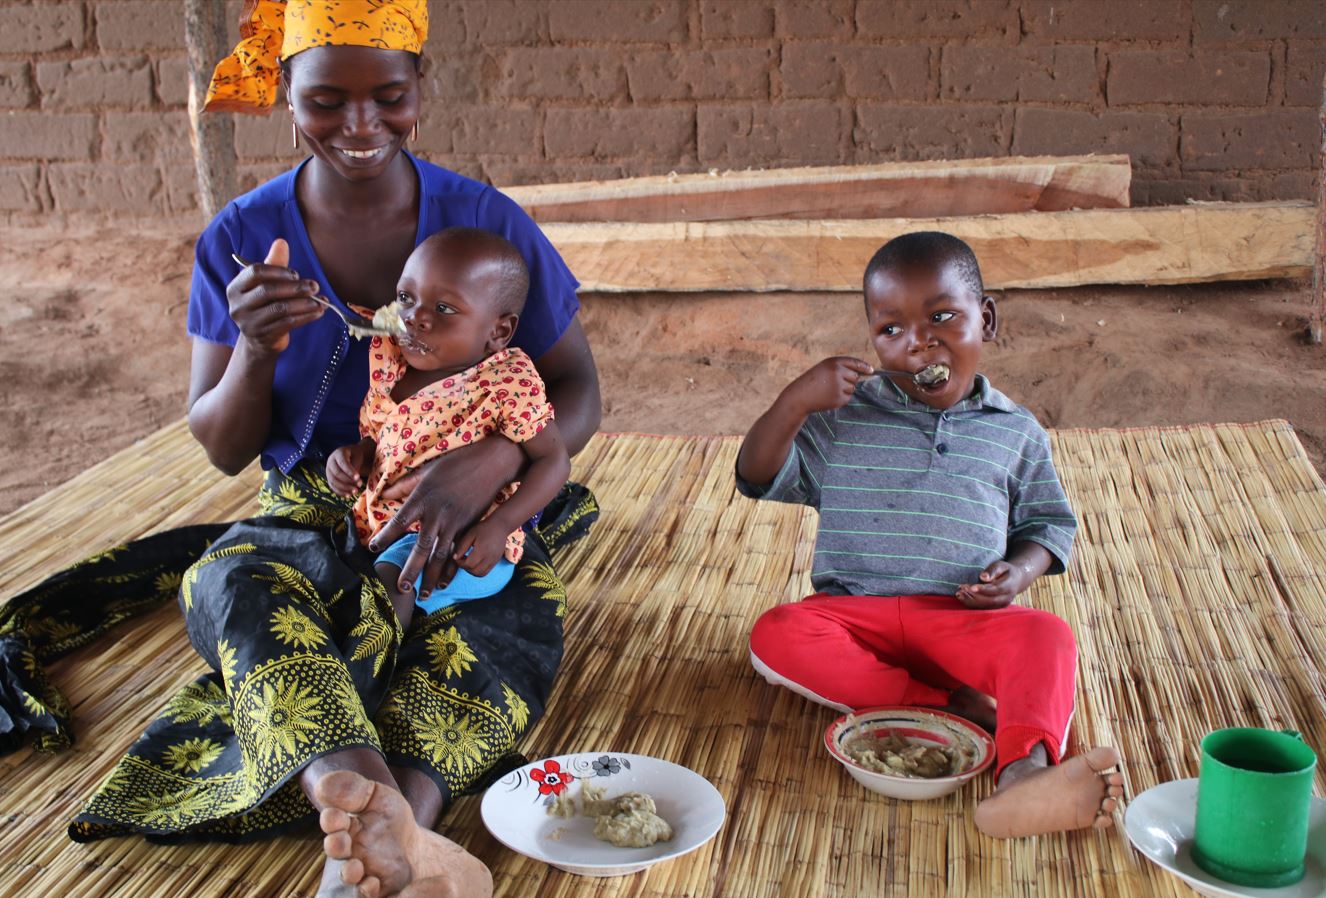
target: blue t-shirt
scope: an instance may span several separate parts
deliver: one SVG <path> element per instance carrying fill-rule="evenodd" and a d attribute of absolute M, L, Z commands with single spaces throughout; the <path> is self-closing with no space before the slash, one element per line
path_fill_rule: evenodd
<path fill-rule="evenodd" d="M 302 459 L 323 460 L 333 449 L 359 440 L 358 413 L 369 384 L 368 340 L 351 339 L 340 318 L 330 313 L 292 332 L 289 347 L 278 356 L 273 386 L 271 430 L 261 454 L 262 467 L 289 471 Z M 475 227 L 501 234 L 521 250 L 530 271 L 530 291 L 512 342 L 536 361 L 559 340 L 578 311 L 577 281 L 540 229 L 515 202 L 491 187 L 405 154 L 418 173 L 420 200 L 415 246 L 434 233 L 451 226 Z M 348 309 L 331 287 L 312 248 L 296 199 L 295 185 L 301 165 L 229 203 L 208 225 L 197 242 L 187 322 L 189 336 L 234 347 L 240 332 L 229 314 L 226 286 L 240 271 L 231 254 L 250 260 L 263 260 L 274 238 L 284 238 L 290 246 L 290 268 L 318 282 L 325 297 L 342 310 Z"/>

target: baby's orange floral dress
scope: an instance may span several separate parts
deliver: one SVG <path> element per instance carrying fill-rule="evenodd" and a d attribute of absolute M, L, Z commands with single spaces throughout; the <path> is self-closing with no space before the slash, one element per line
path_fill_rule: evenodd
<path fill-rule="evenodd" d="M 496 433 L 520 444 L 538 434 L 554 416 L 543 383 L 530 357 L 517 347 L 501 350 L 473 367 L 430 384 L 398 404 L 390 392 L 407 367 L 395 338 L 374 337 L 370 345 L 370 388 L 360 412 L 360 435 L 376 440 L 375 462 L 352 512 L 360 540 L 366 542 L 398 512 L 402 503 L 381 498 L 382 491 L 405 475 L 446 452 Z M 518 562 L 523 552 L 524 532 L 518 529 L 508 536 L 504 555 L 509 562 Z M 504 487 L 484 517 L 517 491 L 518 481 Z"/>

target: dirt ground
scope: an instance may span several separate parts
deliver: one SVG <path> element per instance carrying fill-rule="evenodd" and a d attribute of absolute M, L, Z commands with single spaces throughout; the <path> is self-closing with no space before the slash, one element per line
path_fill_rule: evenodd
<path fill-rule="evenodd" d="M 136 439 L 184 415 L 189 352 L 184 323 L 196 222 L 125 222 L 115 225 L 73 222 L 0 227 L 0 404 L 7 410 L 0 450 L 0 515 L 16 508 Z M 1125 426 L 1286 418 L 1294 424 L 1317 470 L 1326 472 L 1326 348 L 1307 346 L 1301 338 L 1310 289 L 1298 282 L 1258 282 L 1178 287 L 1009 291 L 1000 298 L 1000 338 L 986 350 L 983 368 L 998 386 L 1052 427 Z M 605 430 L 674 433 L 741 433 L 791 377 L 827 354 L 866 354 L 860 298 L 853 294 L 648 294 L 586 296 L 582 316 L 602 374 Z"/>

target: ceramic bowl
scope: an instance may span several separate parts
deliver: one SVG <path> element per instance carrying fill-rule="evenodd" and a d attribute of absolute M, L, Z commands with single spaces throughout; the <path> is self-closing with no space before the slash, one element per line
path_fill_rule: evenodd
<path fill-rule="evenodd" d="M 866 709 L 841 716 L 826 729 L 824 741 L 829 753 L 843 765 L 851 776 L 869 790 L 891 797 L 906 800 L 920 800 L 936 798 L 953 792 L 985 770 L 994 761 L 995 747 L 990 735 L 969 721 L 942 711 L 915 707 L 892 706 Z M 893 733 L 913 741 L 941 747 L 966 746 L 974 757 L 969 765 L 957 775 L 927 779 L 889 775 L 868 770 L 852 761 L 844 746 L 857 737 L 866 736 L 883 737 Z"/>
<path fill-rule="evenodd" d="M 512 850 L 571 873 L 589 876 L 615 876 L 633 873 L 699 848 L 714 836 L 725 820 L 725 804 L 720 792 L 705 778 L 683 766 L 649 756 L 599 751 L 546 758 L 518 769 L 493 784 L 485 793 L 481 805 L 482 820 L 494 837 Z M 593 837 L 594 818 L 582 816 L 563 818 L 549 816 L 548 809 L 557 794 L 566 793 L 578 800 L 586 784 L 603 790 L 607 799 L 635 790 L 653 796 L 659 815 L 673 827 L 673 839 L 644 848 L 620 848 Z"/>

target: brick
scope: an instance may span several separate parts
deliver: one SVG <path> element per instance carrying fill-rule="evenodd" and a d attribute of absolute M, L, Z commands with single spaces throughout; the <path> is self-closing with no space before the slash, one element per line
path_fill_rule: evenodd
<path fill-rule="evenodd" d="M 668 159 L 678 158 L 693 152 L 694 112 L 688 108 L 570 109 L 552 108 L 547 110 L 544 131 L 545 156 L 556 161 L 568 157 L 601 157 L 644 156 Z"/>
<path fill-rule="evenodd" d="M 108 107 L 139 108 L 150 106 L 153 98 L 152 75 L 150 65 L 145 57 L 99 57 L 60 62 L 38 62 L 36 73 L 43 108 L 51 109 L 102 108 Z"/>
<path fill-rule="evenodd" d="M 777 32 L 780 36 L 798 39 L 833 38 L 844 38 L 852 36 L 855 30 L 853 0 L 778 0 L 775 5 Z"/>
<path fill-rule="evenodd" d="M 481 72 L 485 69 L 484 57 L 479 54 L 454 52 L 441 59 L 434 57 L 428 59 L 424 77 L 424 103 L 426 115 L 430 101 L 444 101 L 464 103 L 478 103 L 483 95 Z"/>
<path fill-rule="evenodd" d="M 22 108 L 32 106 L 35 99 L 30 68 L 27 62 L 0 62 L 0 107 L 9 108 Z"/>
<path fill-rule="evenodd" d="M 1111 106 L 1151 103 L 1178 103 L 1208 105 L 1261 106 L 1266 104 L 1270 84 L 1271 62 L 1268 52 L 1218 52 L 1200 51 L 1191 55 L 1184 51 L 1123 50 L 1111 52 L 1107 90 L 1108 101 Z"/>
<path fill-rule="evenodd" d="M 163 202 L 166 211 L 173 213 L 188 212 L 200 209 L 198 195 L 197 170 L 193 163 L 186 164 L 169 164 L 162 168 Z"/>
<path fill-rule="evenodd" d="M 859 158 L 863 160 L 973 158 L 1006 155 L 1012 121 L 1011 111 L 997 106 L 935 106 L 928 107 L 862 106 L 858 108 L 853 136 Z"/>
<path fill-rule="evenodd" d="M 775 11 L 762 0 L 705 0 L 700 7 L 702 40 L 725 39 L 755 39 L 771 37 L 774 33 Z"/>
<path fill-rule="evenodd" d="M 504 52 L 500 58 L 501 76 L 497 90 L 503 97 L 546 99 L 610 100 L 625 97 L 627 85 L 623 53 L 614 50 L 585 48 L 521 48 Z"/>
<path fill-rule="evenodd" d="M 157 101 L 162 105 L 168 107 L 180 107 L 188 105 L 189 81 L 188 61 L 184 56 L 163 58 L 156 61 L 155 85 Z"/>
<path fill-rule="evenodd" d="M 859 0 L 856 12 L 856 26 L 858 35 L 899 40 L 918 38 L 1002 38 L 1011 42 L 1019 37 L 1018 9 L 1008 0 Z"/>
<path fill-rule="evenodd" d="M 1063 0 L 1023 0 L 1021 7 L 1022 29 L 1027 39 L 1110 41 L 1136 40 L 1155 41 L 1179 41 L 1187 38 L 1190 28 L 1187 6 L 1182 0 L 1076 0 L 1070 3 Z"/>
<path fill-rule="evenodd" d="M 1316 111 L 1311 109 L 1295 109 L 1237 113 L 1187 113 L 1182 118 L 1180 152 L 1184 171 L 1216 170 L 1313 168 L 1321 138 Z"/>
<path fill-rule="evenodd" d="M 829 164 L 843 161 L 843 142 L 850 125 L 850 111 L 835 105 L 782 104 L 778 106 L 700 107 L 697 112 L 698 158 L 704 166 L 721 165 L 731 167 L 760 166 L 783 166 L 799 164 Z"/>
<path fill-rule="evenodd" d="M 164 49 L 181 50 L 185 47 L 182 4 L 174 0 L 115 0 L 115 2 L 100 2 L 95 6 L 96 36 L 101 50 L 159 50 Z"/>
<path fill-rule="evenodd" d="M 685 0 L 633 0 L 629 3 L 618 0 L 558 0 L 548 5 L 550 38 L 553 42 L 576 41 L 649 42 L 676 43 L 686 40 L 688 32 L 688 12 Z"/>
<path fill-rule="evenodd" d="M 244 193 L 252 190 L 290 169 L 293 164 L 264 162 L 265 163 L 244 163 L 237 166 L 237 178 L 239 190 Z"/>
<path fill-rule="evenodd" d="M 40 211 L 42 207 L 39 166 L 35 164 L 28 165 L 13 165 L 0 167 L 0 210 L 9 211 Z"/>
<path fill-rule="evenodd" d="M 1132 184 L 1132 200 L 1134 205 L 1181 205 L 1189 201 L 1248 202 L 1305 199 L 1314 196 L 1312 173 L 1307 171 L 1281 172 L 1239 172 L 1238 177 L 1221 177 L 1213 175 L 1197 178 L 1171 178 L 1135 173 Z"/>
<path fill-rule="evenodd" d="M 12 158 L 46 160 L 83 160 L 92 158 L 98 144 L 97 121 L 95 116 L 90 114 L 58 114 L 10 111 L 0 115 L 0 158 Z"/>
<path fill-rule="evenodd" d="M 10 5 L 0 8 L 0 53 L 30 54 L 69 49 L 81 49 L 85 43 L 85 10 L 82 2 L 68 2 L 31 5 Z"/>
<path fill-rule="evenodd" d="M 530 3 L 526 0 L 473 0 L 464 4 L 463 11 L 464 33 L 469 43 L 484 47 L 497 44 L 534 43 L 545 40 L 548 32 L 547 11 L 545 6 Z M 435 17 L 430 20 L 430 30 L 440 20 Z"/>
<path fill-rule="evenodd" d="M 143 165 L 58 164 L 50 166 L 47 174 L 55 212 L 94 211 L 129 213 L 140 215 L 162 211 L 165 206 L 162 173 L 156 166 Z"/>
<path fill-rule="evenodd" d="M 486 155 L 539 156 L 543 150 L 539 132 L 539 111 L 531 108 L 514 109 L 479 106 L 455 109 L 451 128 L 452 152 L 464 154 Z"/>
<path fill-rule="evenodd" d="M 117 161 L 140 162 L 190 162 L 193 157 L 191 148 L 187 113 L 182 110 L 168 114 L 155 112 L 111 114 L 105 117 L 103 128 L 102 158 Z"/>
<path fill-rule="evenodd" d="M 941 66 L 941 98 L 974 101 L 1072 102 L 1087 103 L 1101 99 L 1095 48 L 1087 46 L 1064 45 L 1059 47 L 1031 48 L 1016 48 L 981 46 L 948 46 L 944 48 Z"/>
<path fill-rule="evenodd" d="M 768 99 L 770 95 L 769 68 L 772 53 L 770 49 L 741 47 L 689 51 L 683 50 L 645 51 L 628 55 L 626 64 L 630 99 L 634 102 L 666 100 L 707 99 Z"/>
<path fill-rule="evenodd" d="M 1017 110 L 1012 151 L 1016 155 L 1073 155 L 1087 153 L 1126 153 L 1131 157 L 1134 167 L 1166 168 L 1173 165 L 1177 136 L 1176 126 L 1167 113 L 1135 112 L 1107 112 L 1099 114 L 1093 112 L 1059 109 L 1026 108 Z"/>
<path fill-rule="evenodd" d="M 1227 0 L 1195 0 L 1193 12 L 1194 20 L 1194 39 L 1199 42 L 1263 40 L 1290 38 L 1326 38 L 1326 5 L 1317 0 L 1260 0 L 1250 3 L 1231 2 Z"/>
<path fill-rule="evenodd" d="M 290 166 L 307 155 L 308 151 L 302 139 L 298 151 L 291 146 L 291 116 L 284 108 L 279 107 L 269 117 L 240 114 L 234 116 L 235 136 L 235 145 L 238 158 L 246 161 L 250 160 L 278 158 Z"/>
<path fill-rule="evenodd" d="M 1285 94 L 1285 105 L 1319 107 L 1323 100 L 1323 79 L 1326 75 L 1326 47 L 1315 46 L 1289 45 L 1287 56 Z"/>
<path fill-rule="evenodd" d="M 929 49 L 924 46 L 889 46 L 800 43 L 785 43 L 779 70 L 784 96 L 792 98 L 805 97 L 834 98 L 844 96 L 859 98 L 924 100 L 928 95 L 929 69 Z"/>

